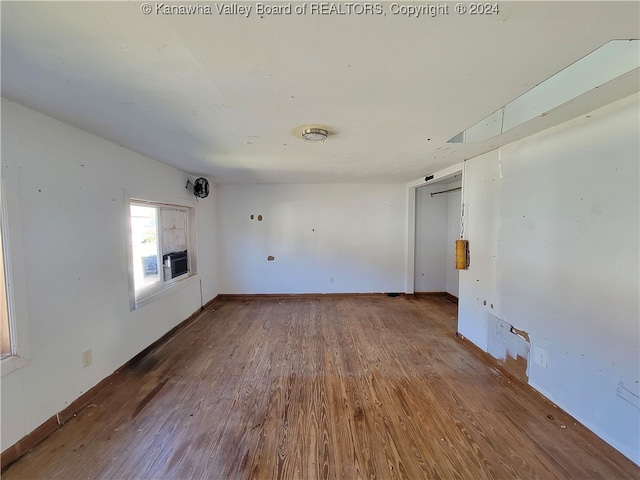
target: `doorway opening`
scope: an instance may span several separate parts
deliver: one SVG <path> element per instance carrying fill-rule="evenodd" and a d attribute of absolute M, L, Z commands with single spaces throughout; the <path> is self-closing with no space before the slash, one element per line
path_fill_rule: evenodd
<path fill-rule="evenodd" d="M 455 241 L 460 238 L 461 230 L 462 175 L 459 173 L 453 176 L 416 188 L 415 197 L 415 243 L 414 266 L 414 295 L 440 295 L 457 303 L 459 292 L 459 273 L 455 265 Z"/>

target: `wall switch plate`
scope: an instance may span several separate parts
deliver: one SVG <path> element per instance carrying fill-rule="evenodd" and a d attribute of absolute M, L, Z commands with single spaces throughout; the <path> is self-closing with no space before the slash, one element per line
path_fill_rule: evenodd
<path fill-rule="evenodd" d="M 548 358 L 548 353 L 543 349 L 539 347 L 535 347 L 534 350 L 534 363 L 544 368 L 547 368 Z"/>
<path fill-rule="evenodd" d="M 92 362 L 92 351 L 91 349 L 87 349 L 82 352 L 82 364 L 83 368 L 85 368 L 89 366 Z"/>

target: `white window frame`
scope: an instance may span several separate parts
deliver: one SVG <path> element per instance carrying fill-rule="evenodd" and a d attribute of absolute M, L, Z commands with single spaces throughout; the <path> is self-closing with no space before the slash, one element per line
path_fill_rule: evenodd
<path fill-rule="evenodd" d="M 197 276 L 197 248 L 195 227 L 196 223 L 196 205 L 179 202 L 172 202 L 152 201 L 144 199 L 130 197 L 126 203 L 128 228 L 127 257 L 127 263 L 129 278 L 130 306 L 131 312 L 171 292 L 182 288 L 193 283 Z M 136 292 L 134 274 L 134 264 L 131 219 L 131 205 L 153 207 L 158 209 L 158 234 L 159 250 L 158 267 L 161 279 L 163 275 L 162 252 L 162 236 L 161 209 L 173 209 L 186 210 L 187 220 L 186 231 L 187 235 L 188 273 L 168 280 L 155 283 Z"/>
<path fill-rule="evenodd" d="M 26 294 L 26 283 L 24 262 L 21 220 L 17 194 L 11 194 L 3 177 L 0 181 L 0 218 L 3 236 L 2 243 L 5 274 L 5 282 L 11 344 L 11 354 L 3 358 L 0 362 L 1 377 L 29 364 L 31 358 L 29 338 L 29 331 L 28 308 Z M 8 227 L 8 218 L 11 218 L 11 232 Z"/>

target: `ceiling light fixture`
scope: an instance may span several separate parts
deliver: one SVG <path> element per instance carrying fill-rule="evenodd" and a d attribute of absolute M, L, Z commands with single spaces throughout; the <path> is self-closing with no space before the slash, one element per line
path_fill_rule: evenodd
<path fill-rule="evenodd" d="M 311 124 L 308 123 L 300 125 L 291 130 L 291 134 L 295 137 L 306 142 L 313 143 L 322 143 L 329 138 L 332 138 L 337 135 L 337 131 L 332 127 L 328 125 L 319 123 Z"/>
<path fill-rule="evenodd" d="M 318 142 L 323 142 L 327 139 L 328 134 L 327 130 L 320 128 L 308 128 L 302 131 L 301 136 L 305 141 L 317 143 Z"/>

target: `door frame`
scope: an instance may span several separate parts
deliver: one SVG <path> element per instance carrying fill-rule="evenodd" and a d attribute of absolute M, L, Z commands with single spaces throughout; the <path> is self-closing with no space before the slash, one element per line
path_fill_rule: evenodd
<path fill-rule="evenodd" d="M 430 179 L 426 180 L 429 176 L 414 181 L 407 184 L 408 219 L 406 262 L 405 294 L 414 294 L 415 280 L 415 258 L 416 236 L 416 189 L 424 186 L 433 184 L 454 176 L 458 174 L 462 174 L 461 211 L 461 217 L 464 206 L 464 183 L 464 161 L 437 172 L 432 175 Z"/>

